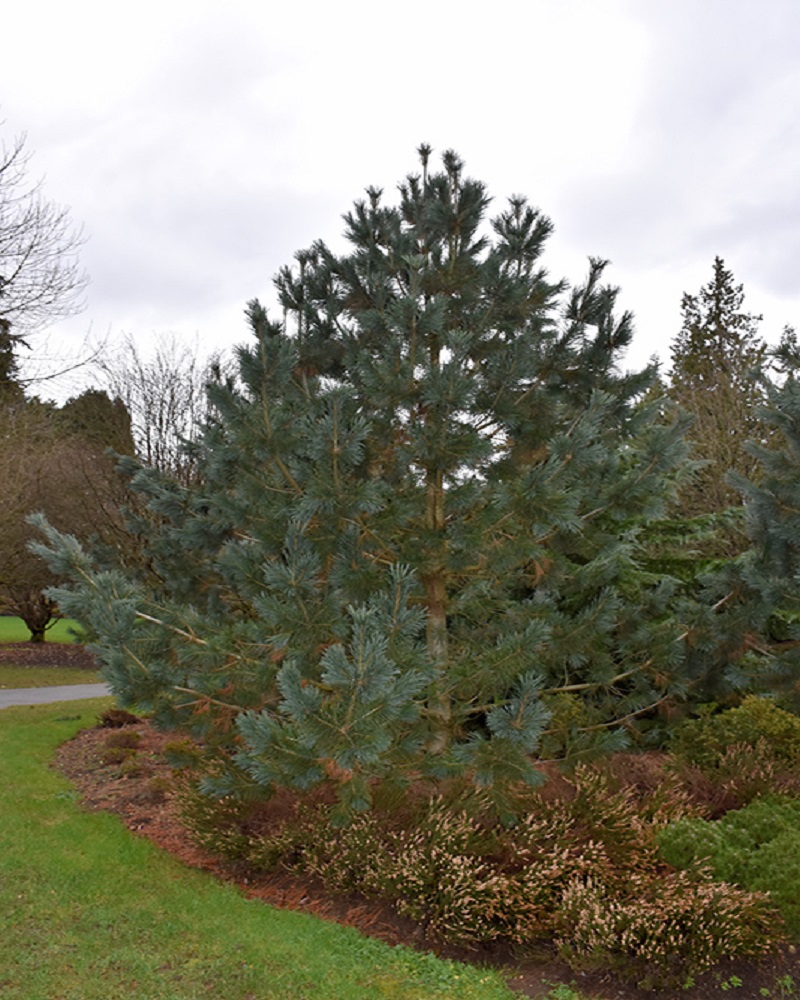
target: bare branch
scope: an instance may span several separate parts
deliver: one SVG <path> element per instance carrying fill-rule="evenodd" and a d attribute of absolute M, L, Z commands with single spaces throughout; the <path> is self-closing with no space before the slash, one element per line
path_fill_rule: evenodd
<path fill-rule="evenodd" d="M 25 134 L 15 139 L 10 147 L 0 143 L 0 320 L 15 345 L 24 344 L 28 336 L 43 329 L 55 320 L 76 314 L 84 308 L 83 296 L 88 280 L 79 263 L 79 251 L 85 241 L 82 229 L 73 225 L 68 209 L 43 197 L 42 182 L 30 182 L 28 170 L 30 155 L 25 149 Z"/>
<path fill-rule="evenodd" d="M 133 337 L 129 333 L 115 353 L 105 351 L 96 357 L 93 366 L 100 382 L 111 397 L 122 399 L 130 415 L 137 455 L 146 464 L 188 483 L 194 474 L 194 462 L 186 449 L 186 444 L 196 439 L 199 428 L 209 415 L 206 385 L 223 370 L 219 356 L 201 357 L 196 348 L 179 342 L 175 336 L 164 337 L 154 353 L 146 357 L 141 353 Z"/>

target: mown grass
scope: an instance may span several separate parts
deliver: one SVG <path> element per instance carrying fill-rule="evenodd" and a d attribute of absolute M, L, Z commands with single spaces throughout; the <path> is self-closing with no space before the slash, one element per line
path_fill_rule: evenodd
<path fill-rule="evenodd" d="M 21 619 L 17 617 L 2 615 L 0 619 L 0 643 L 7 643 L 26 642 L 30 640 L 30 632 Z M 46 641 L 54 643 L 64 642 L 69 643 L 76 641 L 74 631 L 79 629 L 78 623 L 70 619 L 59 619 L 46 633 Z"/>
<path fill-rule="evenodd" d="M 0 664 L 0 689 L 28 688 L 80 684 L 90 684 L 99 683 L 103 680 L 97 672 L 85 669 L 65 667 L 39 667 L 8 665 Z"/>
<path fill-rule="evenodd" d="M 0 996 L 7 1000 L 113 1000 L 133 995 L 158 1000 L 224 996 L 228 1000 L 366 998 L 510 1000 L 513 995 L 496 973 L 443 961 L 403 948 L 392 948 L 348 929 L 303 914 L 272 909 L 201 873 L 190 870 L 127 831 L 115 816 L 81 811 L 70 784 L 47 766 L 58 744 L 91 723 L 109 699 L 0 711 L 0 908 L 4 926 L 0 962 Z"/>

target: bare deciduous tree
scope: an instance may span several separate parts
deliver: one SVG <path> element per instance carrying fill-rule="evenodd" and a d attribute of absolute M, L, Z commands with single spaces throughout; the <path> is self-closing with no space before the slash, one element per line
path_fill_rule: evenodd
<path fill-rule="evenodd" d="M 174 335 L 161 338 L 158 347 L 149 355 L 143 354 L 132 336 L 128 334 L 115 354 L 104 353 L 93 361 L 99 381 L 110 397 L 120 399 L 130 415 L 137 456 L 143 463 L 186 483 L 194 477 L 194 462 L 185 445 L 194 438 L 208 414 L 206 387 L 210 380 L 221 377 L 222 364 L 218 353 L 204 358 L 194 347 L 181 342 Z"/>
<path fill-rule="evenodd" d="M 41 181 L 31 182 L 28 169 L 30 159 L 23 134 L 10 145 L 0 144 L 0 327 L 15 345 L 24 342 L 27 335 L 40 330 L 56 319 L 75 314 L 83 308 L 83 295 L 88 279 L 79 262 L 79 251 L 84 241 L 82 230 L 74 226 L 68 209 L 43 197 Z"/>

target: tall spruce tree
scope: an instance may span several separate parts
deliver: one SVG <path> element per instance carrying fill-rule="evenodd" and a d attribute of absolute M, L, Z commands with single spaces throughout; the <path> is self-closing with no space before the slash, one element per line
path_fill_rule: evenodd
<path fill-rule="evenodd" d="M 669 395 L 694 417 L 688 436 L 693 444 L 693 457 L 703 462 L 693 477 L 682 486 L 676 511 L 683 517 L 696 517 L 742 506 L 738 491 L 728 482 L 727 473 L 732 470 L 749 478 L 757 474 L 758 464 L 746 447 L 750 440 L 763 438 L 766 428 L 756 412 L 765 401 L 764 386 L 756 374 L 766 359 L 766 345 L 757 333 L 762 316 L 744 312 L 744 286 L 735 284 L 733 274 L 718 255 L 714 261 L 712 279 L 696 295 L 684 294 L 681 305 L 682 326 L 671 348 L 672 364 Z M 737 549 L 733 536 L 729 533 L 728 548 Z"/>
<path fill-rule="evenodd" d="M 428 147 L 420 147 L 422 171 L 401 183 L 396 206 L 374 188 L 344 217 L 350 249 L 339 256 L 319 241 L 276 277 L 284 318 L 275 322 L 256 300 L 246 310 L 255 342 L 238 350 L 239 386 L 210 386 L 214 414 L 194 447 L 201 480 L 187 487 L 145 468 L 129 467 L 134 487 L 149 500 L 149 515 L 131 526 L 147 544 L 139 569 L 100 572 L 73 541 L 47 528 L 51 564 L 71 585 L 57 592 L 60 605 L 92 630 L 107 678 L 123 703 L 145 706 L 164 724 L 185 724 L 222 743 L 230 767 L 215 787 L 225 792 L 238 774 L 265 790 L 281 784 L 304 788 L 327 779 L 337 785 L 343 815 L 369 804 L 374 781 L 464 775 L 503 813 L 515 781 L 536 782 L 532 753 L 578 756 L 621 744 L 635 721 L 683 690 L 681 627 L 673 611 L 674 585 L 641 569 L 640 534 L 672 497 L 674 471 L 686 455 L 681 431 L 640 403 L 654 372 L 623 373 L 618 364 L 633 332 L 630 314 L 615 316 L 617 290 L 601 283 L 605 262 L 591 259 L 587 282 L 575 288 L 550 280 L 540 260 L 552 223 L 519 196 L 489 222 L 485 186 L 466 177 L 455 153 L 445 153 L 442 172 L 430 172 Z"/>

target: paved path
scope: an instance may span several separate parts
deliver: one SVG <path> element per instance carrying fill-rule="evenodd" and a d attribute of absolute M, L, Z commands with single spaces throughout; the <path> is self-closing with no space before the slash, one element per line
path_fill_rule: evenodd
<path fill-rule="evenodd" d="M 9 689 L 0 690 L 0 709 L 12 706 L 23 706 L 62 701 L 86 699 L 110 695 L 110 690 L 106 684 L 84 684 L 82 685 L 69 685 L 31 688 Z"/>

